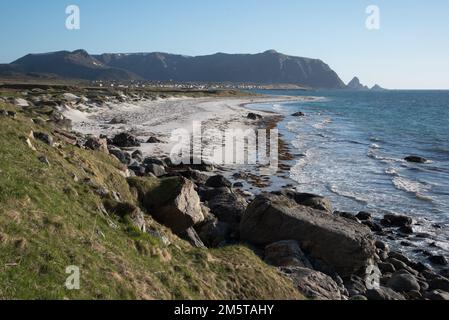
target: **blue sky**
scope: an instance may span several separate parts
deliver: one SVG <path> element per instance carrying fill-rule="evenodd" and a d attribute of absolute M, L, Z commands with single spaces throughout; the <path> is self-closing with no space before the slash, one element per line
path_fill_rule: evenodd
<path fill-rule="evenodd" d="M 107 0 L 0 0 L 0 63 L 8 63 L 30 52 L 35 53 L 62 50 L 86 49 L 89 53 L 118 52 L 141 52 L 158 51 L 191 55 L 203 55 L 217 52 L 240 53 L 254 53 L 272 49 L 288 54 L 322 59 L 332 67 L 346 83 L 356 74 L 365 83 L 369 85 L 376 83 L 389 88 L 422 88 L 449 89 L 449 0 L 412 1 L 398 0 L 347 0 L 343 1 L 327 0 L 316 1 L 290 0 Z M 70 31 L 65 28 L 65 7 L 72 4 L 79 5 L 81 13 L 81 30 Z M 367 5 L 377 5 L 380 9 L 380 30 L 371 31 L 365 28 L 366 12 Z"/>

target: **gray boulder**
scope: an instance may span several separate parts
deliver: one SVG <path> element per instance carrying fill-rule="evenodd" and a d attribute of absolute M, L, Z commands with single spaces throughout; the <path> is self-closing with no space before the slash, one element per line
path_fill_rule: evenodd
<path fill-rule="evenodd" d="M 160 177 L 166 175 L 166 171 L 164 167 L 160 165 L 154 164 L 150 164 L 146 166 L 146 169 L 147 173 L 151 173 L 155 175 L 156 177 Z"/>
<path fill-rule="evenodd" d="M 228 189 L 219 189 L 224 191 L 219 193 L 218 193 L 209 200 L 208 201 L 208 206 L 213 214 L 217 217 L 219 221 L 225 222 L 229 224 L 233 229 L 238 229 L 242 217 L 248 205 L 245 199 L 240 195 Z"/>
<path fill-rule="evenodd" d="M 209 247 L 218 247 L 226 243 L 230 237 L 231 231 L 229 224 L 222 222 L 215 218 L 212 218 L 199 227 L 199 236 L 202 241 Z"/>
<path fill-rule="evenodd" d="M 389 281 L 388 280 L 387 286 L 397 292 L 401 292 L 420 291 L 420 286 L 417 280 L 413 275 L 405 273 L 398 272 L 394 274 L 393 274 Z"/>
<path fill-rule="evenodd" d="M 359 272 L 365 272 L 366 267 L 374 262 L 376 250 L 373 237 L 369 229 L 364 226 L 337 216 L 330 215 L 323 211 L 299 205 L 287 197 L 270 194 L 261 194 L 249 206 L 243 216 L 240 226 L 240 234 L 242 240 L 258 245 L 265 245 L 284 240 L 296 240 L 304 251 L 311 257 L 319 260 L 331 267 L 342 276 L 346 276 Z"/>
<path fill-rule="evenodd" d="M 404 296 L 400 294 L 389 288 L 383 287 L 379 287 L 381 288 L 374 289 L 370 289 L 366 291 L 366 297 L 369 299 L 367 300 L 382 301 L 401 300 L 405 300 Z"/>
<path fill-rule="evenodd" d="M 342 300 L 342 296 L 338 284 L 330 277 L 323 273 L 306 268 L 296 267 L 287 267 L 280 270 L 287 275 L 293 282 L 293 283 L 301 293 L 309 299 L 322 300 Z"/>
<path fill-rule="evenodd" d="M 204 217 L 200 202 L 199 196 L 195 190 L 193 182 L 182 177 L 174 177 L 162 179 L 152 178 L 138 178 L 134 177 L 128 179 L 130 186 L 136 189 L 138 194 L 139 200 L 147 211 L 150 214 L 159 222 L 172 229 L 174 233 L 179 234 L 183 232 L 204 220 Z"/>

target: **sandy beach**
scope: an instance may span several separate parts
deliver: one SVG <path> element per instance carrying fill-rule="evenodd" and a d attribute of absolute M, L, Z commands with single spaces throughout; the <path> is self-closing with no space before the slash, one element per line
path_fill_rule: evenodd
<path fill-rule="evenodd" d="M 77 105 L 76 109 L 66 106 L 62 113 L 73 122 L 73 130 L 85 134 L 112 136 L 125 131 L 137 136 L 141 141 L 146 141 L 151 137 L 157 137 L 162 143 L 143 143 L 139 149 L 147 156 L 168 156 L 174 144 L 170 142 L 170 137 L 173 130 L 182 129 L 192 132 L 193 121 L 200 122 L 202 127 L 203 131 L 214 128 L 223 131 L 230 128 L 235 129 L 246 129 L 255 127 L 255 122 L 246 117 L 250 111 L 244 106 L 255 103 L 271 103 L 302 100 L 307 99 L 302 97 L 278 96 L 274 97 L 266 96 L 265 97 L 231 98 L 174 98 L 160 99 L 155 101 L 145 100 L 129 103 L 107 103 L 103 106 L 91 109 L 83 105 Z M 276 115 L 273 113 L 259 111 L 256 113 L 265 116 Z"/>

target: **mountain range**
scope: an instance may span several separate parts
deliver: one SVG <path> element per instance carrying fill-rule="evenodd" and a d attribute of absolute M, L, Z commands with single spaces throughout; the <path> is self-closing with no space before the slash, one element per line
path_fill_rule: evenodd
<path fill-rule="evenodd" d="M 39 54 L 29 54 L 9 64 L 0 65 L 0 76 L 19 76 L 28 75 L 44 77 L 53 77 L 69 79 L 127 81 L 136 80 L 188 82 L 233 83 L 248 83 L 269 85 L 276 84 L 293 84 L 311 88 L 336 89 L 343 89 L 348 88 L 337 74 L 327 64 L 320 60 L 286 55 L 273 50 L 269 50 L 259 54 L 233 54 L 217 53 L 212 55 L 198 56 L 188 56 L 156 52 L 150 53 L 109 53 L 97 55 L 92 55 L 84 50 L 63 51 Z M 349 88 L 358 89 L 358 84 L 351 82 Z"/>

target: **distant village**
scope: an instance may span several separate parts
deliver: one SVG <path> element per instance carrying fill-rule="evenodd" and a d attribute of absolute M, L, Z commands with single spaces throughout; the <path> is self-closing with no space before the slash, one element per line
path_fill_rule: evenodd
<path fill-rule="evenodd" d="M 96 80 L 91 82 L 91 85 L 98 87 L 131 88 L 129 89 L 144 88 L 156 88 L 167 89 L 190 90 L 255 90 L 278 89 L 307 89 L 301 86 L 290 84 L 262 84 L 240 83 L 212 83 L 190 82 L 160 81 L 132 81 L 128 82 L 118 81 L 110 81 Z"/>

